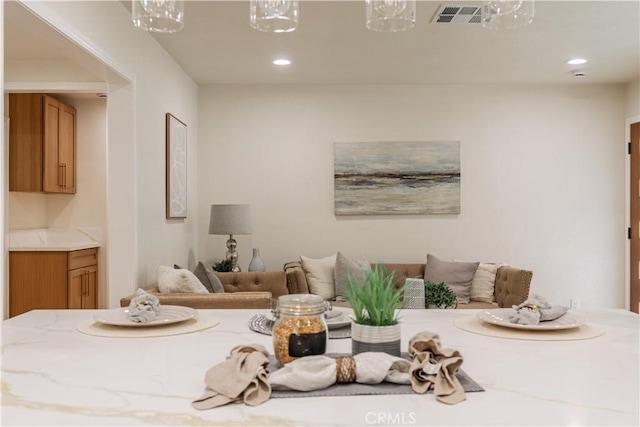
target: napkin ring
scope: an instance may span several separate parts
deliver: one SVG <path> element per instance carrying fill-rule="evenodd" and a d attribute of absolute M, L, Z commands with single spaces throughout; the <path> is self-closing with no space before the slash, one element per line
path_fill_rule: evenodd
<path fill-rule="evenodd" d="M 355 382 L 356 378 L 356 364 L 355 359 L 351 356 L 345 356 L 341 357 L 336 357 L 336 383 L 350 383 Z"/>
<path fill-rule="evenodd" d="M 520 306 L 520 308 L 528 308 L 538 313 L 541 313 L 541 310 L 538 305 L 531 303 L 525 303 Z"/>

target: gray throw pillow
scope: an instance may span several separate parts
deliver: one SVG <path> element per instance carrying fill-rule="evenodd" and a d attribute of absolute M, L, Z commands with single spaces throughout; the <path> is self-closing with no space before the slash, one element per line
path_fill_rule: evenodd
<path fill-rule="evenodd" d="M 199 262 L 193 273 L 211 293 L 224 293 L 224 288 L 222 283 L 212 270 L 207 268 L 202 262 Z"/>
<path fill-rule="evenodd" d="M 460 262 L 449 262 L 443 261 L 428 253 L 424 277 L 425 282 L 430 281 L 436 284 L 442 282 L 446 283 L 456 294 L 459 303 L 467 304 L 470 300 L 471 292 L 471 287 L 475 273 L 479 266 L 479 262 L 474 263 Z"/>
<path fill-rule="evenodd" d="M 334 281 L 335 285 L 336 301 L 346 301 L 348 292 L 348 278 L 349 276 L 356 282 L 361 285 L 364 279 L 364 273 L 363 266 L 349 259 L 340 252 L 337 252 L 334 272 Z"/>

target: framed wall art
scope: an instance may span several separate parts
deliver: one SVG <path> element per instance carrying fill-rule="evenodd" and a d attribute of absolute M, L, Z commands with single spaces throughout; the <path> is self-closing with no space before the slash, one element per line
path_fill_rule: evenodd
<path fill-rule="evenodd" d="M 335 215 L 414 215 L 437 214 L 460 214 L 460 144 L 458 140 L 437 142 L 374 142 L 334 143 L 334 185 Z"/>
<path fill-rule="evenodd" d="M 169 113 L 166 113 L 166 218 L 186 218 L 187 214 L 187 125 Z"/>

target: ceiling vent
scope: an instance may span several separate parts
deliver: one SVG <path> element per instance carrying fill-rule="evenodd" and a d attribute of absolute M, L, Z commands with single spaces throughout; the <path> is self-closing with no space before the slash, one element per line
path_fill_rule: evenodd
<path fill-rule="evenodd" d="M 431 23 L 442 24 L 477 24 L 481 23 L 481 6 L 469 5 L 442 4 L 439 8 Z"/>

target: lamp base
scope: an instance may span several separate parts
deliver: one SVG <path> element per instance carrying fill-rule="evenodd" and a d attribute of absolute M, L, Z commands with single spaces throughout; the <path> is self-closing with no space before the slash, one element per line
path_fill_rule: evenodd
<path fill-rule="evenodd" d="M 227 240 L 226 245 L 228 249 L 226 253 L 226 259 L 231 261 L 232 267 L 230 272 L 240 272 L 241 270 L 237 263 L 238 259 L 238 255 L 236 250 L 237 244 L 236 240 L 232 237 L 234 236 L 230 234 L 230 238 Z"/>

